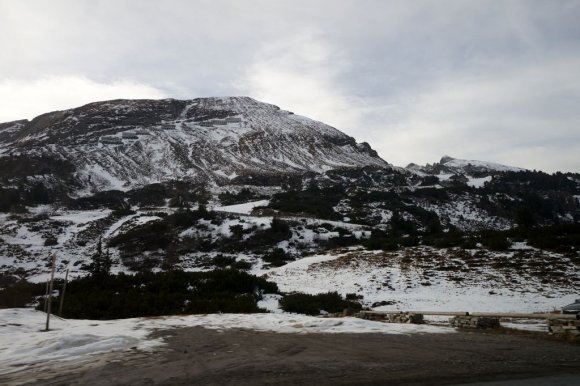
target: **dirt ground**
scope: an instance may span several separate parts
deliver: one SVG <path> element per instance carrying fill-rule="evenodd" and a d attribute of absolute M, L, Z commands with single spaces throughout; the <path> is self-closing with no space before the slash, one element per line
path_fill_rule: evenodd
<path fill-rule="evenodd" d="M 285 334 L 240 330 L 216 331 L 196 327 L 157 332 L 168 344 L 156 352 L 145 355 L 139 352 L 114 353 L 76 371 L 52 369 L 45 373 L 50 379 L 25 379 L 26 373 L 20 375 L 20 381 L 31 381 L 33 385 L 155 385 L 171 386 L 188 385 L 317 385 L 442 385 L 499 380 L 521 379 L 563 374 L 580 375 L 580 344 L 506 334 L 474 332 L 462 332 L 451 334 L 400 335 L 366 334 Z"/>

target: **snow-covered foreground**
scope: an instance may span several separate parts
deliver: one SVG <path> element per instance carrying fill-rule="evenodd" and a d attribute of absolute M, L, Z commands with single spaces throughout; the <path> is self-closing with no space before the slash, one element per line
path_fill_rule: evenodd
<path fill-rule="evenodd" d="M 63 362 L 82 362 L 87 360 L 91 355 L 134 348 L 147 351 L 163 344 L 163 340 L 149 337 L 150 332 L 182 327 L 199 326 L 210 329 L 228 329 L 235 328 L 284 333 L 371 333 L 393 334 L 452 333 L 455 329 L 446 327 L 422 325 L 388 324 L 352 318 L 321 318 L 292 314 L 222 314 L 175 316 L 148 318 L 139 318 L 105 321 L 83 320 L 68 320 L 55 317 L 51 318 L 51 329 L 47 332 L 42 331 L 45 325 L 46 314 L 30 309 L 0 309 L 0 375 L 23 370 L 38 363 L 49 364 Z"/>

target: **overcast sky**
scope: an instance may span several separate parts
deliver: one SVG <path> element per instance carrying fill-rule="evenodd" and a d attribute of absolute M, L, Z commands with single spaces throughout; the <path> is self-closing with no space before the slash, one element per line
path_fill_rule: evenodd
<path fill-rule="evenodd" d="M 551 172 L 558 170 L 580 172 L 580 0 L 472 1 L 302 0 L 192 0 L 188 1 L 0 0 L 0 122 L 26 118 L 99 100 L 122 98 L 191 98 L 208 96 L 247 95 L 329 124 L 361 141 L 368 141 L 385 160 L 396 165 L 433 163 L 446 154 L 458 158 L 485 160 Z"/>

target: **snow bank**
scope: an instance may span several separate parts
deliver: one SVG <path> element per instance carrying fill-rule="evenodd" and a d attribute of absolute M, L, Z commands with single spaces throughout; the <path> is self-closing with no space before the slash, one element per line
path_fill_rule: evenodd
<path fill-rule="evenodd" d="M 332 318 L 324 319 L 310 316 L 291 314 L 223 314 L 175 316 L 149 318 L 139 318 L 105 321 L 81 320 L 68 320 L 55 317 L 51 318 L 51 331 L 43 332 L 46 314 L 30 309 L 0 309 L 0 375 L 22 370 L 31 365 L 66 361 L 71 363 L 86 361 L 91 355 L 134 348 L 142 350 L 149 350 L 156 346 L 163 344 L 162 340 L 150 338 L 149 334 L 154 331 L 174 328 L 198 326 L 210 329 L 247 329 L 283 333 L 370 333 L 393 334 L 437 333 L 452 333 L 454 328 L 421 325 L 389 324 L 352 318 Z"/>
<path fill-rule="evenodd" d="M 57 361 L 79 361 L 86 360 L 89 355 L 122 350 L 138 346 L 143 349 L 160 344 L 160 341 L 144 339 L 151 332 L 147 330 L 135 329 L 135 323 L 126 321 L 107 321 L 67 320 L 56 317 L 51 317 L 51 330 L 47 332 L 43 331 L 47 314 L 30 309 L 5 309 L 0 311 L 0 374 L 6 374 L 24 369 L 29 365 Z"/>
<path fill-rule="evenodd" d="M 452 328 L 424 325 L 390 324 L 364 320 L 356 318 L 322 318 L 296 314 L 282 313 L 278 314 L 221 314 L 177 316 L 154 319 L 152 327 L 157 329 L 192 326 L 199 326 L 210 329 L 230 329 L 234 328 L 281 333 L 371 333 L 396 334 L 429 333 L 450 333 L 456 331 Z"/>

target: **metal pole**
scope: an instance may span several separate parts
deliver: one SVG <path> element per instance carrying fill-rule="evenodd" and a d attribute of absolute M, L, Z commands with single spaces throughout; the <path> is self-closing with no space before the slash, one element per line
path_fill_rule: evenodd
<path fill-rule="evenodd" d="M 53 255 L 51 256 L 52 266 L 51 277 L 50 281 L 48 299 L 47 316 L 46 323 L 46 327 L 45 331 L 49 331 L 49 322 L 51 310 L 51 303 L 53 287 L 53 282 L 56 263 L 56 257 L 57 256 Z"/>
<path fill-rule="evenodd" d="M 62 318 L 62 314 L 64 299 L 65 293 L 68 277 L 69 269 L 66 270 L 65 278 L 63 286 L 62 291 L 59 308 L 59 313 L 58 313 Z"/>

